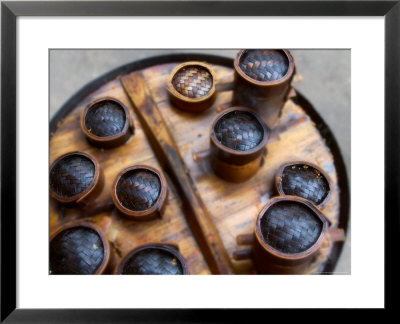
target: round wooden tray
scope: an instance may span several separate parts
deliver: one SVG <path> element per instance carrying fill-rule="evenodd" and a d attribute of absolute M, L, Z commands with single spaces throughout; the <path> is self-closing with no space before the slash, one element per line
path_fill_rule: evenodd
<path fill-rule="evenodd" d="M 134 248 L 147 243 L 163 243 L 177 246 L 187 262 L 190 274 L 230 273 L 241 274 L 255 273 L 251 259 L 238 261 L 231 258 L 235 251 L 246 252 L 247 247 L 238 245 L 237 236 L 254 232 L 256 218 L 263 205 L 274 193 L 274 176 L 284 162 L 303 160 L 319 165 L 330 177 L 334 185 L 331 198 L 322 210 L 334 226 L 346 230 L 349 216 L 349 192 L 345 166 L 337 143 L 329 128 L 308 101 L 299 92 L 286 102 L 279 123 L 272 131 L 272 137 L 267 146 L 268 153 L 261 168 L 255 176 L 247 182 L 236 184 L 226 182 L 215 176 L 210 167 L 208 151 L 210 123 L 217 113 L 231 106 L 233 73 L 233 60 L 225 57 L 194 54 L 180 54 L 148 58 L 120 67 L 89 83 L 70 99 L 50 121 L 50 164 L 60 155 L 73 151 L 87 152 L 97 159 L 104 171 L 105 185 L 100 195 L 85 207 L 77 208 L 65 207 L 50 197 L 50 235 L 63 224 L 72 220 L 84 218 L 100 226 L 106 234 L 114 252 L 110 262 L 111 270 L 124 255 Z M 161 170 L 167 178 L 169 194 L 162 218 L 146 222 L 133 221 L 121 216 L 112 203 L 111 194 L 112 185 L 119 172 L 130 165 L 145 164 Z M 211 108 L 200 114 L 185 113 L 173 107 L 168 99 L 166 81 L 169 73 L 176 65 L 186 61 L 204 61 L 212 66 L 217 76 L 217 98 Z M 102 97 L 114 97 L 127 106 L 134 120 L 135 133 L 124 145 L 111 149 L 99 149 L 89 144 L 80 128 L 80 114 L 87 104 Z M 332 241 L 328 234 L 318 255 L 306 273 L 332 273 L 340 254 L 343 243 Z"/>

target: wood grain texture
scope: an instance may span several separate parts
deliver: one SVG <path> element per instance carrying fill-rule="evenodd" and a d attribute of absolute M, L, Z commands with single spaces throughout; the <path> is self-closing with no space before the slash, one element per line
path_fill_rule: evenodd
<path fill-rule="evenodd" d="M 100 163 L 104 171 L 105 181 L 104 189 L 95 201 L 85 210 L 74 208 L 66 208 L 60 205 L 54 200 L 50 198 L 50 233 L 66 222 L 77 219 L 86 218 L 100 226 L 105 232 L 114 250 L 111 269 L 115 266 L 120 259 L 131 250 L 143 244 L 152 243 L 165 243 L 178 245 L 180 251 L 188 263 L 189 273 L 194 274 L 209 274 L 210 271 L 195 241 L 184 217 L 181 207 L 182 203 L 171 181 L 165 173 L 167 180 L 169 193 L 162 219 L 158 219 L 147 222 L 139 222 L 130 220 L 122 216 L 112 204 L 111 195 L 111 189 L 113 182 L 120 171 L 127 167 L 138 164 L 145 164 L 162 171 L 161 167 L 154 155 L 148 141 L 119 80 L 114 80 L 100 88 L 82 102 L 63 120 L 59 122 L 59 126 L 50 141 L 50 164 L 61 154 L 76 150 L 87 152 L 94 156 Z M 106 150 L 99 149 L 89 144 L 80 128 L 79 121 L 80 113 L 88 102 L 104 96 L 110 96 L 116 98 L 125 104 L 133 116 L 135 127 L 135 135 L 130 138 L 127 143 L 115 148 Z"/>
<path fill-rule="evenodd" d="M 83 151 L 93 155 L 100 163 L 104 171 L 105 183 L 103 191 L 91 205 L 84 210 L 63 207 L 50 199 L 50 233 L 69 220 L 87 217 L 103 228 L 115 251 L 114 264 L 130 250 L 140 245 L 153 242 L 177 244 L 188 265 L 190 274 L 207 274 L 211 272 L 193 234 L 205 225 L 187 223 L 187 212 L 174 184 L 164 169 L 166 161 L 157 159 L 149 141 L 149 134 L 145 134 L 144 130 L 118 78 L 103 86 L 86 98 L 64 119 L 60 122 L 50 141 L 50 163 L 62 154 L 72 151 Z M 169 101 L 166 86 L 166 80 L 170 71 L 178 64 L 162 64 L 145 69 L 140 72 L 143 76 L 149 95 L 156 106 L 165 127 L 152 129 L 158 137 L 170 137 L 181 160 L 185 171 L 193 181 L 192 188 L 200 197 L 221 242 L 230 258 L 235 251 L 248 251 L 248 246 L 237 245 L 237 235 L 253 233 L 257 216 L 262 207 L 269 198 L 274 195 L 274 177 L 280 166 L 288 161 L 305 160 L 320 166 L 329 176 L 334 184 L 331 198 L 322 210 L 335 227 L 339 217 L 339 189 L 337 185 L 337 177 L 332 154 L 315 126 L 302 108 L 290 100 L 286 102 L 278 125 L 273 129 L 270 141 L 267 145 L 267 153 L 257 174 L 247 182 L 238 184 L 226 182 L 215 176 L 210 166 L 207 151 L 210 145 L 209 133 L 211 120 L 221 111 L 231 105 L 232 95 L 230 84 L 233 80 L 233 69 L 216 65 L 212 66 L 217 76 L 217 97 L 212 107 L 201 113 L 187 113 L 175 108 Z M 111 196 L 111 186 L 116 176 L 123 169 L 134 164 L 146 164 L 161 170 L 167 178 L 169 193 L 164 214 L 162 219 L 148 222 L 135 222 L 122 217 L 112 205 Z M 115 97 L 126 105 L 133 117 L 135 125 L 135 134 L 124 145 L 108 150 L 102 150 L 89 145 L 79 126 L 79 115 L 86 104 L 93 100 L 105 96 Z M 316 273 L 322 270 L 332 247 L 332 242 L 328 234 L 318 255 L 306 273 Z M 239 261 L 229 260 L 236 274 L 254 273 L 252 260 L 247 259 Z M 202 151 L 200 162 L 194 161 L 193 155 Z"/>
<path fill-rule="evenodd" d="M 175 184 L 179 190 L 180 196 L 184 203 L 185 213 L 187 219 L 210 268 L 214 274 L 229 274 L 233 273 L 230 259 L 216 231 L 215 227 L 191 177 L 184 163 L 173 139 L 157 107 L 147 86 L 145 78 L 141 72 L 133 72 L 132 74 L 122 77 L 121 81 L 126 92 L 131 99 L 137 113 L 143 125 L 147 127 L 150 140 L 157 155 L 165 164 L 174 180 Z"/>
<path fill-rule="evenodd" d="M 337 176 L 331 152 L 325 144 L 321 135 L 303 109 L 290 100 L 286 102 L 279 123 L 272 131 L 272 135 L 267 146 L 267 154 L 260 169 L 255 176 L 245 183 L 234 184 L 220 179 L 213 173 L 208 157 L 198 164 L 193 158 L 194 153 L 208 151 L 210 144 L 209 134 L 211 122 L 218 113 L 229 106 L 232 100 L 232 91 L 219 92 L 215 102 L 211 108 L 200 114 L 185 113 L 177 109 L 170 104 L 165 87 L 166 78 L 174 65 L 168 64 L 145 69 L 143 73 L 152 94 L 185 163 L 206 206 L 229 255 L 242 248 L 237 245 L 237 236 L 242 234 L 253 233 L 257 216 L 265 202 L 275 194 L 274 185 L 274 176 L 282 164 L 290 161 L 305 160 L 320 166 L 329 176 L 334 184 L 331 198 L 322 210 L 335 227 L 339 216 L 339 189 L 337 185 Z M 332 242 L 327 237 L 315 261 L 309 269 L 308 273 L 321 271 L 332 246 Z M 227 84 L 233 81 L 233 74 L 231 69 L 220 66 L 212 66 L 217 75 L 217 84 Z M 250 273 L 254 272 L 251 260 L 233 261 L 233 266 L 236 273 Z"/>

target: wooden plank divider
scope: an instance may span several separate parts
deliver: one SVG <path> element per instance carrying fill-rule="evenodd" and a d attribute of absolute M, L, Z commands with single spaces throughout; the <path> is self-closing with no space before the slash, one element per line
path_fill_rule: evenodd
<path fill-rule="evenodd" d="M 171 135 L 164 120 L 163 119 L 148 87 L 142 72 L 138 71 L 121 77 L 120 80 L 123 87 L 131 101 L 137 115 L 148 137 L 152 147 L 159 161 L 173 180 L 182 199 L 186 218 L 207 263 L 214 274 L 230 274 L 234 273 L 230 258 L 219 236 L 216 228 L 200 196 L 187 168 Z"/>

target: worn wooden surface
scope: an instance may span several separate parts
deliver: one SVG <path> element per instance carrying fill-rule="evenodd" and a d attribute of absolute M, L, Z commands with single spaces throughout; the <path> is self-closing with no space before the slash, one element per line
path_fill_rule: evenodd
<path fill-rule="evenodd" d="M 212 272 L 216 274 L 232 274 L 233 272 L 229 256 L 226 251 L 206 208 L 197 191 L 197 187 L 193 182 L 189 173 L 178 151 L 178 149 L 152 97 L 143 74 L 139 71 L 123 77 L 121 79 L 122 84 L 132 102 L 143 127 L 147 127 L 147 134 L 159 159 L 163 164 L 163 169 L 168 168 L 180 195 L 184 203 L 185 214 L 193 233 Z"/>
<path fill-rule="evenodd" d="M 219 91 L 215 102 L 211 108 L 200 114 L 185 113 L 172 106 L 168 100 L 165 82 L 169 73 L 178 63 L 153 66 L 141 71 L 149 91 L 164 121 L 193 184 L 193 189 L 201 199 L 224 247 L 230 258 L 234 251 L 243 251 L 249 247 L 237 245 L 237 236 L 253 232 L 257 216 L 263 205 L 274 193 L 274 177 L 280 165 L 288 161 L 303 160 L 319 165 L 331 178 L 334 186 L 331 198 L 322 210 L 335 227 L 339 217 L 339 189 L 337 185 L 337 176 L 332 156 L 321 135 L 303 109 L 290 100 L 285 104 L 279 124 L 274 128 L 261 169 L 254 177 L 245 183 L 235 184 L 226 182 L 216 177 L 210 167 L 207 152 L 209 145 L 209 129 L 211 121 L 218 112 L 230 106 L 233 91 Z M 162 169 L 152 149 L 128 97 L 124 91 L 119 78 L 102 86 L 83 101 L 62 121 L 50 141 L 50 163 L 62 154 L 76 150 L 87 152 L 96 157 L 104 169 L 105 179 L 105 186 L 102 193 L 88 210 L 67 209 L 60 206 L 53 200 L 50 201 L 50 232 L 68 220 L 89 216 L 91 220 L 101 225 L 106 231 L 107 236 L 116 250 L 114 262 L 131 249 L 145 243 L 158 242 L 177 244 L 188 263 L 190 274 L 209 274 L 210 270 L 201 252 L 193 233 L 202 230 L 201 225 L 186 220 L 189 216 L 171 180 L 165 172 L 169 186 L 170 193 L 163 219 L 140 223 L 128 220 L 120 216 L 112 205 L 110 191 L 112 183 L 119 171 L 133 164 L 145 164 Z M 104 96 L 111 96 L 120 100 L 129 107 L 135 121 L 135 134 L 125 145 L 109 150 L 102 150 L 91 146 L 84 137 L 79 125 L 79 114 L 89 101 Z M 319 273 L 328 259 L 332 244 L 328 234 L 320 251 L 307 273 Z M 217 90 L 229 89 L 229 84 L 233 78 L 233 70 L 222 66 L 213 66 L 217 75 Z M 234 261 L 230 260 L 235 273 L 254 273 L 251 260 Z M 193 158 L 199 151 L 202 158 L 197 161 Z M 166 161 L 160 161 L 163 167 Z"/>
<path fill-rule="evenodd" d="M 112 204 L 111 197 L 111 189 L 113 182 L 120 171 L 129 166 L 137 164 L 145 164 L 156 168 L 162 171 L 160 165 L 155 157 L 141 126 L 119 81 L 115 80 L 103 86 L 81 103 L 63 120 L 59 122 L 59 127 L 50 140 L 50 164 L 59 156 L 70 151 L 83 151 L 93 155 L 99 162 L 103 169 L 105 177 L 104 189 L 90 208 L 85 211 L 73 208 L 65 208 L 57 204 L 56 200 L 50 199 L 50 232 L 68 221 L 89 216 L 92 221 L 101 225 L 112 245 L 114 252 L 112 269 L 121 257 L 137 246 L 148 243 L 163 243 L 176 244 L 188 264 L 189 272 L 193 274 L 209 274 L 210 271 L 190 230 L 183 214 L 182 203 L 166 173 L 164 173 L 167 179 L 169 192 L 163 218 L 147 222 L 138 222 L 123 218 Z M 92 100 L 104 96 L 109 96 L 117 98 L 129 108 L 134 118 L 135 134 L 123 145 L 113 149 L 103 150 L 94 147 L 89 144 L 80 129 L 79 121 L 80 115 L 86 104 Z"/>

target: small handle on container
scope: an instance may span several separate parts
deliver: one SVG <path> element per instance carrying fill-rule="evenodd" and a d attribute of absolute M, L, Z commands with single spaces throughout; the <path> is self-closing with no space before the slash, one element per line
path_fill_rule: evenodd
<path fill-rule="evenodd" d="M 331 241 L 334 242 L 341 242 L 345 241 L 345 233 L 343 229 L 339 228 L 332 228 L 328 230 L 328 233 Z"/>

